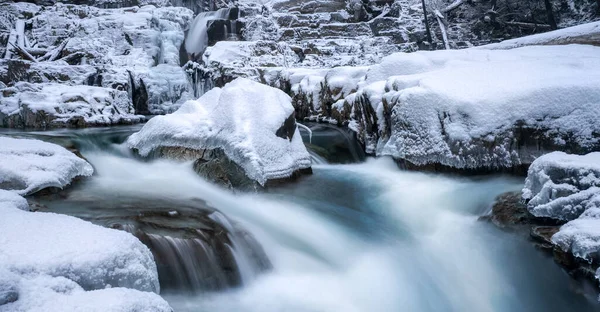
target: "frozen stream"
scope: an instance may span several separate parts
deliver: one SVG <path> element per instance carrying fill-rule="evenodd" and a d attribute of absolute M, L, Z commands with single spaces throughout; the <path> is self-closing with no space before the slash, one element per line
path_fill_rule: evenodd
<path fill-rule="evenodd" d="M 234 194 L 217 188 L 199 178 L 192 170 L 191 165 L 163 161 L 143 162 L 131 156 L 118 144 L 137 127 L 46 132 L 31 134 L 46 140 L 74 142 L 96 169 L 97 175 L 69 191 L 65 198 L 41 199 L 49 210 L 75 215 L 94 221 L 99 215 L 118 214 L 115 203 L 136 198 L 149 202 L 192 202 L 202 200 L 251 234 L 261 246 L 270 264 L 258 271 L 241 255 L 234 253 L 241 278 L 241 285 L 213 291 L 189 292 L 166 291 L 162 294 L 176 311 L 450 311 L 529 311 L 598 311 L 599 306 L 571 289 L 569 277 L 550 259 L 520 237 L 499 231 L 489 223 L 478 221 L 479 216 L 486 213 L 495 197 L 501 193 L 520 189 L 523 181 L 505 177 L 459 178 L 400 171 L 390 159 L 369 160 L 356 164 L 328 164 L 321 157 L 313 175 L 263 194 Z M 320 133 L 314 130 L 317 143 Z"/>

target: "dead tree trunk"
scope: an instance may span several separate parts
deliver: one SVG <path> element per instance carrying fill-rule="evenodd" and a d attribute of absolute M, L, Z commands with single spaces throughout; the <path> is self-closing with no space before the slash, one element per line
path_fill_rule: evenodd
<path fill-rule="evenodd" d="M 556 30 L 558 27 L 554 16 L 552 4 L 550 0 L 544 0 L 547 16 L 548 23 L 550 26 L 552 30 Z"/>
<path fill-rule="evenodd" d="M 429 26 L 427 12 L 425 0 L 421 0 L 422 4 L 423 11 L 424 17 L 424 21 L 427 35 L 427 39 L 430 45 L 430 49 L 432 45 L 432 38 L 430 28 Z"/>

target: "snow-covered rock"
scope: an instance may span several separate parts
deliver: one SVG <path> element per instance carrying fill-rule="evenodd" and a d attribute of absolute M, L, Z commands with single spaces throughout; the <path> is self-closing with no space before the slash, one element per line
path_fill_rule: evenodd
<path fill-rule="evenodd" d="M 57 145 L 36 140 L 26 139 L 17 139 L 5 137 L 0 137 L 0 189 L 6 189 L 22 195 L 30 194 L 45 188 L 52 187 L 62 188 L 69 184 L 75 177 L 92 175 L 93 169 L 90 164 L 64 148 Z M 14 198 L 10 200 L 3 198 L 7 201 L 14 202 Z"/>
<path fill-rule="evenodd" d="M 25 211 L 28 207 L 26 200 L 12 192 L 0 190 L 0 274 L 0 311 L 119 311 L 172 311 L 167 303 L 154 292 L 159 292 L 158 277 L 151 253 L 142 243 L 129 233 L 100 227 L 76 218 L 57 214 Z"/>
<path fill-rule="evenodd" d="M 589 262 L 594 268 L 598 268 L 600 264 L 600 153 L 596 152 L 585 155 L 571 155 L 561 152 L 554 152 L 539 157 L 531 164 L 522 194 L 523 199 L 528 200 L 527 208 L 535 217 L 546 217 L 568 222 L 562 226 L 558 232 L 551 237 L 552 243 L 564 251 Z M 596 278 L 600 279 L 600 269 L 597 270 Z"/>
<path fill-rule="evenodd" d="M 15 3 L 3 5 L 10 16 L 8 28 L 13 28 L 18 19 L 26 24 L 24 35 L 26 43 L 36 44 L 30 51 L 41 51 L 38 57 L 62 44 L 64 48 L 57 56 L 58 61 L 47 61 L 37 62 L 10 60 L 0 62 L 0 81 L 10 87 L 24 81 L 35 83 L 57 83 L 71 85 L 87 85 L 110 88 L 126 92 L 129 101 L 134 103 L 137 114 L 159 114 L 175 111 L 186 99 L 191 99 L 191 95 L 187 92 L 190 87 L 185 71 L 180 66 L 180 48 L 184 40 L 184 32 L 193 18 L 193 11 L 180 7 L 157 7 L 150 5 L 140 7 L 134 6 L 129 8 L 109 9 L 59 3 L 41 8 L 30 4 Z M 35 11 L 30 10 L 30 6 L 37 7 Z"/>
<path fill-rule="evenodd" d="M 561 152 L 553 152 L 537 158 L 530 166 L 523 191 L 523 198 L 528 201 L 528 208 L 532 214 L 538 217 L 547 217 L 567 221 L 575 219 L 588 209 L 597 207 L 600 202 L 600 153 L 596 152 L 581 156 L 568 154 Z"/>
<path fill-rule="evenodd" d="M 311 163 L 310 158 L 293 119 L 294 111 L 290 98 L 280 90 L 246 79 L 240 78 L 220 88 L 214 88 L 196 101 L 188 101 L 173 114 L 153 118 L 139 132 L 132 135 L 127 142 L 130 147 L 137 150 L 144 157 L 163 147 L 182 148 L 199 151 L 221 149 L 229 159 L 241 167 L 249 178 L 263 185 L 269 180 L 290 177 L 298 170 L 310 167 Z"/>
<path fill-rule="evenodd" d="M 600 48 L 580 45 L 527 47 L 509 50 L 454 50 L 391 55 L 380 64 L 370 68 L 364 83 L 356 94 L 346 98 L 342 113 L 358 119 L 357 112 L 370 111 L 369 118 L 376 120 L 377 126 L 374 132 L 370 123 L 357 124 L 356 130 L 364 136 L 375 134 L 379 141 L 364 142 L 372 145 L 377 155 L 390 155 L 417 165 L 438 164 L 450 167 L 468 169 L 486 168 L 490 169 L 513 168 L 529 163 L 545 152 L 557 150 L 585 153 L 600 148 L 598 119 L 600 115 L 600 70 Z M 383 89 L 381 81 L 388 76 Z"/>
<path fill-rule="evenodd" d="M 143 116 L 135 115 L 131 101 L 126 92 L 113 89 L 80 85 L 71 86 L 53 83 L 45 83 L 33 84 L 25 82 L 18 82 L 12 86 L 0 90 L 0 126 L 7 127 L 31 127 L 41 129 L 57 127 L 79 127 L 103 125 L 129 124 L 141 121 Z"/>

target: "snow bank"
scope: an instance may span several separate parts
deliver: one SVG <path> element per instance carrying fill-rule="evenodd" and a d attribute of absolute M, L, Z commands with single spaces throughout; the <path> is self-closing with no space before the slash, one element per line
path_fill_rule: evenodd
<path fill-rule="evenodd" d="M 0 188 L 5 189 L 12 190 L 19 194 L 24 195 L 30 194 L 42 189 L 50 187 L 55 187 L 62 188 L 67 185 L 77 176 L 92 176 L 93 170 L 91 165 L 71 152 L 57 145 L 36 140 L 24 139 L 17 139 L 5 137 L 0 137 Z"/>
<path fill-rule="evenodd" d="M 600 147 L 599 137 L 595 134 L 600 132 L 600 88 L 600 47 L 571 45 L 564 46 L 527 47 L 509 50 L 466 50 L 423 52 L 391 55 L 378 67 L 372 67 L 368 74 L 367 81 L 378 80 L 397 71 L 398 75 L 388 78 L 386 86 L 387 91 L 382 97 L 387 107 L 379 109 L 388 115 L 378 119 L 381 128 L 386 128 L 385 121 L 390 123 L 389 138 L 378 142 L 377 155 L 388 155 L 420 165 L 435 163 L 458 168 L 496 168 L 511 167 L 529 163 L 546 150 L 569 150 L 590 151 Z"/>
<path fill-rule="evenodd" d="M 0 90 L 0 126 L 4 123 L 8 125 L 40 128 L 55 127 L 97 125 L 105 125 L 140 122 L 143 116 L 134 115 L 134 110 L 127 92 L 106 88 L 81 85 L 70 86 L 61 84 L 50 83 L 32 84 L 24 82 L 18 82 L 14 86 Z"/>
<path fill-rule="evenodd" d="M 222 88 L 214 88 L 196 101 L 188 101 L 172 114 L 153 118 L 139 132 L 132 135 L 127 142 L 130 147 L 138 150 L 142 156 L 146 156 L 159 147 L 182 147 L 197 150 L 222 149 L 229 158 L 244 169 L 248 177 L 263 184 L 270 179 L 289 177 L 297 170 L 311 166 L 310 157 L 296 128 L 291 139 L 279 137 L 275 134 L 283 125 L 285 120 L 295 112 L 290 97 L 281 91 L 247 79 L 239 78 Z"/>
<path fill-rule="evenodd" d="M 142 243 L 129 233 L 100 227 L 73 217 L 49 213 L 31 212 L 25 211 L 28 207 L 26 200 L 12 192 L 0 190 L 0 271 L 0 311 L 151 311 L 172 311 L 167 303 L 156 294 L 144 291 L 159 292 L 158 276 L 151 252 Z"/>
<path fill-rule="evenodd" d="M 504 41 L 498 43 L 477 47 L 480 49 L 511 49 L 524 46 L 539 45 L 553 45 L 576 44 L 587 44 L 600 45 L 600 22 L 594 22 L 575 26 L 548 32 Z"/>
<path fill-rule="evenodd" d="M 537 158 L 530 166 L 523 191 L 523 198 L 529 201 L 528 206 L 531 213 L 539 217 L 548 217 L 563 220 L 574 220 L 586 210 L 597 206 L 600 193 L 600 153 L 591 153 L 583 156 L 571 155 L 561 152 L 554 152 Z"/>

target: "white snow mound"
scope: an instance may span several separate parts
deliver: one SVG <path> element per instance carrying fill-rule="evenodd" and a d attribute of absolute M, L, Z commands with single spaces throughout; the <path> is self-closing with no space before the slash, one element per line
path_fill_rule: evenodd
<path fill-rule="evenodd" d="M 133 134 L 127 141 L 128 146 L 137 150 L 143 157 L 159 147 L 181 147 L 198 150 L 221 148 L 229 158 L 244 169 L 248 177 L 262 184 L 271 179 L 290 177 L 295 170 L 310 167 L 311 161 L 297 127 L 291 141 L 277 136 L 276 132 L 294 112 L 290 97 L 280 90 L 243 78 L 239 78 L 221 88 L 214 88 L 196 101 L 188 101 L 172 114 L 153 118 L 137 133 Z"/>
<path fill-rule="evenodd" d="M 571 155 L 561 152 L 553 152 L 537 158 L 530 166 L 523 191 L 523 198 L 528 200 L 528 209 L 534 215 L 540 217 L 548 217 L 561 220 L 573 220 L 580 216 L 586 209 L 596 207 L 597 202 L 593 199 L 600 194 L 600 153 L 596 152 L 581 156 L 577 155 Z"/>
<path fill-rule="evenodd" d="M 151 252 L 142 243 L 129 233 L 100 227 L 73 217 L 49 213 L 22 211 L 28 209 L 27 200 L 12 192 L 0 190 L 0 265 L 0 312 L 31 311 L 112 311 L 116 312 L 137 311 L 171 311 L 169 305 L 159 296 L 153 292 L 159 293 L 158 276 Z"/>
<path fill-rule="evenodd" d="M 6 137 L 0 137 L 0 189 L 12 190 L 21 195 L 27 195 L 48 187 L 55 187 L 62 188 L 70 183 L 76 176 L 91 176 L 93 172 L 92 166 L 84 160 L 60 146 L 42 141 L 29 139 L 18 139 Z"/>

